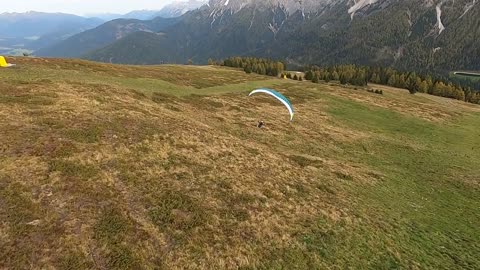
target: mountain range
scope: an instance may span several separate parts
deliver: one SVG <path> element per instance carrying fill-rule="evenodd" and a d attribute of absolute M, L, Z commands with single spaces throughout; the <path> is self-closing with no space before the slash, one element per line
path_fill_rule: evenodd
<path fill-rule="evenodd" d="M 246 55 L 278 58 L 286 58 L 290 64 L 301 65 L 308 63 L 323 64 L 338 64 L 349 63 L 390 66 L 403 69 L 439 70 L 464 69 L 480 69 L 480 3 L 475 0 L 362 0 L 358 1 L 346 0 L 337 1 L 329 0 L 210 0 L 207 4 L 180 17 L 174 24 L 159 31 L 151 31 L 127 35 L 104 47 L 100 47 L 85 54 L 85 58 L 93 60 L 118 63 L 141 64 L 154 64 L 164 62 L 182 63 L 190 59 L 197 63 L 206 63 L 208 58 L 222 58 L 235 55 L 246 56 Z"/>
<path fill-rule="evenodd" d="M 97 18 L 87 18 L 70 14 L 57 13 L 32 12 L 20 13 L 4 13 L 0 14 L 0 37 L 20 38 L 21 37 L 39 37 L 48 34 L 59 32 L 65 33 L 74 32 L 79 32 L 102 24 L 104 21 Z"/>
<path fill-rule="evenodd" d="M 4 13 L 0 14 L 0 53 L 11 53 L 15 51 L 31 51 L 57 43 L 68 37 L 95 27 L 105 22 L 97 18 L 86 18 L 70 14 L 56 13 L 27 12 L 25 13 Z"/>
<path fill-rule="evenodd" d="M 137 10 L 124 14 L 93 14 L 86 17 L 61 13 L 26 12 L 22 13 L 0 13 L 0 54 L 20 54 L 24 52 L 37 51 L 37 54 L 48 55 L 55 55 L 67 57 L 77 57 L 91 50 L 97 49 L 110 44 L 118 39 L 136 31 L 148 31 L 153 32 L 163 30 L 161 19 L 155 21 L 155 17 L 174 18 L 182 15 L 190 10 L 195 9 L 206 3 L 202 0 L 176 1 L 167 5 L 160 10 Z M 171 25 L 174 20 L 165 20 L 165 26 Z M 68 39 L 78 33 L 80 36 Z M 55 44 L 64 42 L 61 46 Z M 94 29 L 99 25 L 99 29 Z M 61 47 L 67 45 L 62 49 Z"/>
<path fill-rule="evenodd" d="M 90 14 L 89 16 L 99 18 L 108 21 L 118 19 L 130 19 L 147 20 L 151 20 L 157 17 L 167 18 L 171 18 L 178 17 L 184 14 L 189 11 L 196 9 L 207 3 L 207 0 L 194 0 L 178 1 L 178 0 L 164 6 L 161 10 L 136 10 L 129 12 L 125 14 L 105 13 Z"/>
<path fill-rule="evenodd" d="M 177 18 L 164 18 L 158 17 L 152 20 L 120 19 L 110 21 L 97 27 L 68 38 L 61 42 L 41 49 L 36 51 L 35 54 L 38 55 L 50 57 L 80 57 L 90 52 L 108 45 L 133 33 L 139 32 L 156 34 L 156 33 L 164 30 L 168 27 L 173 25 L 177 22 Z"/>
<path fill-rule="evenodd" d="M 179 17 L 183 15 L 189 11 L 199 8 L 207 3 L 207 1 L 205 0 L 196 0 L 178 1 L 178 0 L 174 2 L 167 5 L 157 12 L 151 18 L 157 17 L 170 18 Z"/>

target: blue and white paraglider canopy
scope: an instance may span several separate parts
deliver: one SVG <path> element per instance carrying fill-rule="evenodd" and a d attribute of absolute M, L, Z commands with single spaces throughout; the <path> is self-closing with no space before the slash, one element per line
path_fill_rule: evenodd
<path fill-rule="evenodd" d="M 264 93 L 270 95 L 274 97 L 285 105 L 288 110 L 290 114 L 290 121 L 292 121 L 294 116 L 294 111 L 292 106 L 290 102 L 285 96 L 278 92 L 272 89 L 264 88 L 259 88 L 261 89 L 257 89 L 251 92 L 249 95 L 250 96 L 257 93 Z"/>

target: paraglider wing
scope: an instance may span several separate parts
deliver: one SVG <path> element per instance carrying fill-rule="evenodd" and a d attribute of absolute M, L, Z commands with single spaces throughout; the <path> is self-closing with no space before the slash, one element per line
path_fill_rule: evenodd
<path fill-rule="evenodd" d="M 262 89 L 257 89 L 251 92 L 249 95 L 250 96 L 257 93 L 262 93 L 270 95 L 274 97 L 285 105 L 288 110 L 290 114 L 290 121 L 292 121 L 293 120 L 294 112 L 293 108 L 289 100 L 284 96 L 280 93 L 272 89 L 264 88 L 260 88 Z"/>

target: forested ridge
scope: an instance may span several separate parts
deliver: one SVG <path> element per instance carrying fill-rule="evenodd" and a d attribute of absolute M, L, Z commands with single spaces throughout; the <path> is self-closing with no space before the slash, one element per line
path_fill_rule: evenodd
<path fill-rule="evenodd" d="M 436 76 L 428 74 L 418 74 L 415 72 L 405 72 L 396 70 L 392 68 L 376 67 L 370 67 L 351 65 L 339 65 L 323 68 L 315 66 L 308 69 L 305 74 L 305 79 L 317 82 L 320 80 L 329 81 L 333 80 L 338 81 L 342 84 L 349 84 L 361 86 L 365 86 L 369 83 L 372 83 L 407 89 L 413 94 L 418 92 L 455 99 L 477 104 L 480 104 L 480 94 L 478 91 L 478 82 L 467 80 L 462 80 Z"/>

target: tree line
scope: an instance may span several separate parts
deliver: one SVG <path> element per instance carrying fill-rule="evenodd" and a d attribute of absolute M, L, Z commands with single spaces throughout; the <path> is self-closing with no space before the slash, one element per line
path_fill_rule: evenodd
<path fill-rule="evenodd" d="M 351 65 L 339 65 L 327 67 L 311 66 L 304 67 L 305 74 L 304 78 L 296 74 L 292 76 L 290 72 L 285 72 L 286 63 L 265 58 L 245 57 L 231 57 L 220 61 L 208 60 L 209 65 L 217 65 L 237 68 L 241 68 L 247 73 L 256 73 L 261 75 L 276 76 L 280 75 L 297 80 L 307 80 L 317 83 L 321 81 L 337 81 L 343 84 L 349 84 L 357 86 L 366 86 L 370 83 L 385 85 L 400 88 L 408 89 L 410 93 L 414 94 L 418 92 L 423 93 L 460 100 L 476 104 L 480 104 L 480 90 L 473 81 L 459 80 L 455 78 L 437 77 L 427 74 L 418 74 L 414 72 L 404 72 L 388 67 L 374 67 Z"/>
<path fill-rule="evenodd" d="M 413 94 L 418 92 L 423 93 L 460 100 L 477 104 L 480 104 L 480 92 L 476 91 L 467 83 L 461 84 L 460 80 L 454 82 L 446 78 L 437 78 L 430 75 L 420 74 L 413 72 L 404 72 L 396 70 L 392 68 L 376 67 L 370 67 L 351 65 L 339 65 L 324 68 L 316 66 L 306 67 L 305 79 L 317 83 L 321 80 L 326 82 L 333 81 L 338 81 L 342 84 L 348 84 L 360 86 L 367 86 L 368 83 L 372 83 L 407 89 Z"/>
<path fill-rule="evenodd" d="M 225 59 L 221 61 L 215 61 L 211 59 L 207 60 L 209 65 L 218 65 L 232 67 L 237 68 L 241 68 L 247 73 L 254 73 L 262 75 L 274 76 L 278 76 L 284 72 L 286 65 L 282 62 L 264 58 L 244 57 L 231 57 Z"/>

